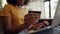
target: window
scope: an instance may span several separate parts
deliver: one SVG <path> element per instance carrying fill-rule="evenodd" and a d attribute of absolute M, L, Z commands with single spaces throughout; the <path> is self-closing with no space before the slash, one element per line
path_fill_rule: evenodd
<path fill-rule="evenodd" d="M 2 7 L 6 6 L 4 5 L 7 4 L 6 0 L 2 0 Z"/>
<path fill-rule="evenodd" d="M 54 15 L 57 7 L 58 1 L 58 0 L 51 0 L 51 18 L 54 18 Z"/>
<path fill-rule="evenodd" d="M 49 1 L 45 2 L 45 17 L 47 18 L 54 18 L 55 11 L 57 6 L 58 0 L 51 0 L 49 5 Z M 50 8 L 49 6 L 50 4 Z M 51 12 L 51 13 L 50 14 L 50 12 Z M 50 17 L 50 16 L 51 16 L 52 17 Z"/>
<path fill-rule="evenodd" d="M 45 5 L 45 18 L 49 18 L 49 1 L 48 1 L 44 3 Z"/>

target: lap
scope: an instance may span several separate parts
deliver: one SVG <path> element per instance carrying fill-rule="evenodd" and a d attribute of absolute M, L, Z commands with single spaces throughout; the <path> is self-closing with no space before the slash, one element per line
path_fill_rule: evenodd
<path fill-rule="evenodd" d="M 41 31 L 33 34 L 60 34 L 60 26 L 50 29 L 43 31 Z"/>

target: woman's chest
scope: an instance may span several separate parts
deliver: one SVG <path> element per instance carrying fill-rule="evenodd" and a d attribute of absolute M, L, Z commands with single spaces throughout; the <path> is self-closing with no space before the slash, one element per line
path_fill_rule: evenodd
<path fill-rule="evenodd" d="M 24 17 L 27 13 L 27 11 L 23 9 L 12 9 L 12 16 L 15 17 L 20 18 L 24 18 Z"/>

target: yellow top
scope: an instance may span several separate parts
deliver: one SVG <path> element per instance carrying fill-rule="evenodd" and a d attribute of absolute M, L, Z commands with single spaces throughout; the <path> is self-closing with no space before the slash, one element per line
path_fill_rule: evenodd
<path fill-rule="evenodd" d="M 27 13 L 26 9 L 22 8 L 18 8 L 12 5 L 9 4 L 5 5 L 5 6 L 2 11 L 1 10 L 0 16 L 7 16 L 11 17 L 11 23 L 14 25 L 12 26 L 17 26 L 21 24 L 24 24 L 24 15 L 28 14 Z"/>

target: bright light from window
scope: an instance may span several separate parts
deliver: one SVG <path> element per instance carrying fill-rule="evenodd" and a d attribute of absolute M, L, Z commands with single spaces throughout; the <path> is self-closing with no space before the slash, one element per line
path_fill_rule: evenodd
<path fill-rule="evenodd" d="M 51 0 L 51 18 L 54 18 L 55 13 L 58 1 L 59 0 Z"/>
<path fill-rule="evenodd" d="M 49 18 L 49 1 L 48 1 L 46 2 L 45 3 L 45 18 Z"/>

